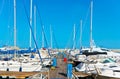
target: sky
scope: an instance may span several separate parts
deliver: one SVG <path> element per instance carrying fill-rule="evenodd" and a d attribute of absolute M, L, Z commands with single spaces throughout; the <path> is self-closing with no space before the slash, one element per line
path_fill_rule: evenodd
<path fill-rule="evenodd" d="M 50 25 L 52 28 L 53 40 L 52 42 L 53 48 L 72 48 L 74 42 L 73 39 L 73 28 L 75 24 L 76 30 L 75 48 L 80 48 L 80 20 L 82 20 L 82 46 L 89 47 L 90 33 L 90 1 L 92 0 L 33 0 L 32 23 L 33 33 L 34 31 L 34 6 L 38 7 L 37 8 L 36 15 L 36 33 L 37 31 L 36 37 L 36 41 L 40 49 L 42 45 L 42 35 L 43 29 L 42 31 L 42 26 L 44 26 L 45 40 L 44 39 L 45 47 L 50 47 Z M 92 35 L 93 33 L 93 39 L 96 45 L 101 47 L 108 48 L 120 48 L 120 4 L 119 6 L 120 0 L 93 0 L 93 27 Z M 14 19 L 13 14 L 14 16 L 13 9 L 13 0 L 0 0 L 0 47 L 5 46 L 3 45 L 12 46 L 14 45 Z M 16 14 L 17 12 L 16 18 L 17 38 L 17 46 L 21 48 L 28 48 L 29 46 L 29 32 L 30 26 L 29 28 L 30 8 L 30 0 L 16 0 L 16 10 L 17 8 Z M 34 42 L 32 39 L 32 49 L 34 46 Z"/>

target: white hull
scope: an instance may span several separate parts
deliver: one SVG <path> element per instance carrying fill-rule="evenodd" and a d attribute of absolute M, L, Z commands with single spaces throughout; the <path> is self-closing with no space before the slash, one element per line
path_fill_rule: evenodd
<path fill-rule="evenodd" d="M 11 71 L 19 71 L 21 66 L 22 70 L 22 71 L 26 72 L 39 71 L 40 71 L 42 67 L 40 63 L 39 62 L 35 62 L 31 63 L 30 62 L 26 63 L 21 63 L 17 61 L 0 61 L 0 71 L 7 71 L 8 68 L 10 72 Z"/>

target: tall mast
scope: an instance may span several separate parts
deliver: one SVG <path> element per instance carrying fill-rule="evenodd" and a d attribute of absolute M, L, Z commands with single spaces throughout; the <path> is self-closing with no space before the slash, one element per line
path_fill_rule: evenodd
<path fill-rule="evenodd" d="M 42 47 L 44 47 L 44 31 L 43 33 L 44 29 L 44 25 L 43 24 L 42 36 Z"/>
<path fill-rule="evenodd" d="M 16 0 L 14 0 L 14 44 L 15 50 L 16 48 Z M 16 60 L 16 50 L 14 52 L 14 57 Z"/>
<path fill-rule="evenodd" d="M 82 47 L 82 20 L 80 20 L 80 47 Z"/>
<path fill-rule="evenodd" d="M 93 1 L 91 0 L 91 5 L 90 10 L 91 8 L 90 13 L 90 48 L 92 49 L 93 48 L 92 39 L 92 23 L 93 11 Z"/>
<path fill-rule="evenodd" d="M 32 0 L 31 0 L 30 5 L 30 26 L 32 26 Z M 32 37 L 31 28 L 30 31 L 30 48 L 32 45 Z"/>
<path fill-rule="evenodd" d="M 14 47 L 16 47 L 16 0 L 14 0 Z"/>
<path fill-rule="evenodd" d="M 73 40 L 73 49 L 75 49 L 75 39 L 76 35 L 75 31 L 76 32 L 75 28 L 75 24 L 74 23 L 74 27 L 73 34 L 74 32 Z"/>
<path fill-rule="evenodd" d="M 50 24 L 50 37 L 51 41 L 50 39 L 51 43 L 50 41 L 51 50 L 52 48 L 52 26 Z"/>
<path fill-rule="evenodd" d="M 36 39 L 36 6 L 34 4 L 34 31 L 35 41 Z M 35 47 L 36 49 L 36 44 Z"/>

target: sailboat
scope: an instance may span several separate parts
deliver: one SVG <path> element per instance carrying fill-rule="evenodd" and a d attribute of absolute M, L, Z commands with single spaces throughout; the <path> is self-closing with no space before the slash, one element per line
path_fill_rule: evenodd
<path fill-rule="evenodd" d="M 87 55 L 85 56 L 92 55 L 103 54 L 109 56 L 115 56 L 116 54 L 116 56 L 120 54 L 113 52 L 110 50 L 103 48 L 97 47 L 92 37 L 92 29 L 93 27 L 92 26 L 93 22 L 92 24 L 93 17 L 92 19 L 93 15 L 93 1 L 91 1 L 91 5 L 90 8 L 91 6 L 90 11 L 90 47 L 88 48 L 83 48 L 81 49 L 82 53 L 82 54 Z"/>
<path fill-rule="evenodd" d="M 92 21 L 93 17 L 92 19 L 93 13 L 93 1 L 91 1 L 91 5 L 90 8 L 91 6 L 90 10 L 91 8 L 90 13 L 90 48 L 88 48 L 82 49 L 82 53 L 86 55 L 90 55 L 103 54 L 107 54 L 107 52 L 100 49 L 101 48 L 96 47 L 96 46 L 93 39 L 92 38 Z"/>
<path fill-rule="evenodd" d="M 71 59 L 75 57 L 77 53 L 78 55 L 79 53 L 79 49 L 76 49 L 76 25 L 74 23 L 73 32 L 73 44 L 72 49 L 67 49 L 68 55 L 69 53 L 69 58 Z"/>
<path fill-rule="evenodd" d="M 75 68 L 76 70 L 81 72 L 88 73 L 92 73 L 94 78 L 99 79 L 120 79 L 120 65 L 116 62 L 117 58 L 115 57 L 120 57 L 120 54 L 110 51 L 109 50 L 96 47 L 93 43 L 92 36 L 92 15 L 93 1 L 91 1 L 91 26 L 90 33 L 91 31 L 90 36 L 90 48 L 83 48 L 82 51 L 83 54 L 87 56 L 83 59 L 79 61 L 79 63 Z M 105 55 L 102 55 L 103 54 Z"/>
<path fill-rule="evenodd" d="M 39 61 L 37 56 L 33 58 L 29 57 L 29 55 L 26 55 L 25 57 L 25 55 L 18 58 L 16 54 L 17 52 L 17 50 L 15 50 L 14 53 L 14 58 L 12 58 L 12 59 L 7 61 L 3 60 L 0 60 L 0 71 L 14 71 L 27 72 L 40 71 L 42 67 L 40 60 Z M 14 47 L 16 47 L 16 0 L 14 0 Z M 31 0 L 31 4 L 32 2 L 32 0 Z"/>

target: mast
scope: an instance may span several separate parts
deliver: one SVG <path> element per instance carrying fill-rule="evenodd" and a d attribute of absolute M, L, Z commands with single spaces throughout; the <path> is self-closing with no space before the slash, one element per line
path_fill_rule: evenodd
<path fill-rule="evenodd" d="M 92 23 L 93 11 L 93 1 L 91 0 L 91 5 L 90 10 L 91 8 L 90 13 L 90 46 L 91 52 L 93 47 L 92 40 Z"/>
<path fill-rule="evenodd" d="M 31 0 L 30 5 L 30 26 L 32 26 L 32 0 Z M 30 48 L 32 45 L 32 37 L 31 28 L 30 31 Z"/>
<path fill-rule="evenodd" d="M 80 20 L 80 47 L 82 47 L 82 20 Z"/>
<path fill-rule="evenodd" d="M 36 6 L 34 4 L 34 31 L 35 41 L 36 39 Z M 36 49 L 36 44 L 35 47 Z"/>
<path fill-rule="evenodd" d="M 44 26 L 43 24 L 42 36 L 42 47 L 44 47 L 44 34 L 43 29 L 44 31 Z"/>
<path fill-rule="evenodd" d="M 14 0 L 14 48 L 16 48 L 16 0 Z M 16 50 L 14 53 L 14 57 L 16 58 Z"/>
<path fill-rule="evenodd" d="M 75 30 L 76 32 L 75 27 L 75 23 L 74 25 L 73 34 L 74 32 L 73 41 L 73 49 L 75 49 L 75 39 L 76 35 Z"/>
<path fill-rule="evenodd" d="M 53 41 L 52 34 L 52 26 L 50 24 L 50 38 L 51 39 L 50 42 L 51 40 L 50 44 L 52 50 L 52 39 Z"/>
<path fill-rule="evenodd" d="M 16 47 L 16 0 L 14 0 L 14 47 Z"/>

